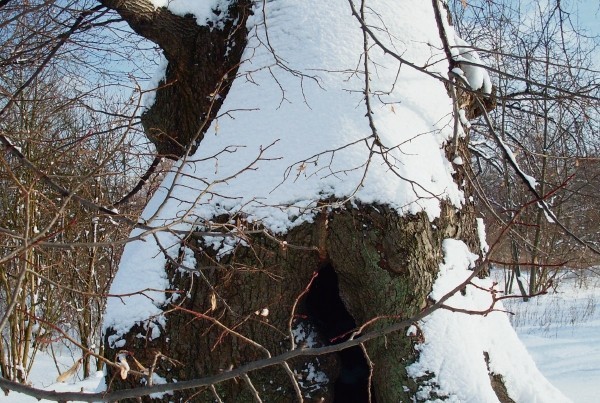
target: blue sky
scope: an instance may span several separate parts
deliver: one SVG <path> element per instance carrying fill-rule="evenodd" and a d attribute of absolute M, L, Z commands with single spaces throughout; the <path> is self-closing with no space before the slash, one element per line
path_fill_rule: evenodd
<path fill-rule="evenodd" d="M 584 28 L 588 29 L 591 32 L 596 35 L 600 35 L 600 0 L 578 0 L 573 5 L 574 11 L 576 15 L 576 22 L 580 24 Z"/>

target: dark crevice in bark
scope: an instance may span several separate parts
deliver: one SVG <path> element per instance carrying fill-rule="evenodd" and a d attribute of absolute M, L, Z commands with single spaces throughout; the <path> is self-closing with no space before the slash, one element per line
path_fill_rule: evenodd
<path fill-rule="evenodd" d="M 338 278 L 330 262 L 325 262 L 319 269 L 319 273 L 305 298 L 306 312 L 309 318 L 315 325 L 322 336 L 332 344 L 336 344 L 347 340 L 351 331 L 356 328 L 356 322 L 347 310 L 339 294 Z M 357 403 L 368 402 L 368 389 L 369 368 L 363 351 L 357 346 L 338 352 L 337 357 L 340 364 L 339 373 L 334 388 L 334 403 L 346 403 L 353 402 Z"/>
<path fill-rule="evenodd" d="M 172 311 L 167 314 L 166 327 L 158 339 L 151 341 L 137 336 L 140 326 L 127 334 L 125 347 L 146 367 L 151 364 L 157 351 L 182 362 L 181 367 L 159 362 L 155 371 L 168 381 L 192 379 L 218 373 L 265 357 L 265 352 L 211 322 L 210 317 L 263 346 L 274 356 L 290 349 L 289 324 L 293 317 L 293 328 L 300 329 L 320 346 L 351 329 L 369 322 L 368 331 L 385 328 L 418 313 L 425 307 L 442 258 L 441 244 L 444 238 L 460 238 L 475 246 L 476 233 L 470 204 L 459 211 L 443 202 L 441 217 L 432 223 L 424 213 L 411 216 L 400 216 L 391 208 L 379 205 L 348 205 L 338 209 L 323 208 L 314 221 L 294 228 L 278 241 L 259 233 L 248 234 L 247 247 L 240 244 L 229 255 L 216 259 L 217 252 L 206 246 L 201 239 L 190 239 L 187 246 L 196 251 L 197 269 L 202 276 L 167 267 L 168 276 L 174 289 L 183 291 L 186 297 L 176 302 L 189 311 Z M 378 402 L 411 401 L 422 382 L 408 377 L 405 367 L 418 359 L 414 340 L 401 331 L 367 342 L 364 346 L 373 364 L 373 396 Z M 361 383 L 342 385 L 342 378 L 359 372 L 362 381 L 369 370 L 354 363 L 362 354 L 348 351 L 347 356 L 331 355 L 290 360 L 289 364 L 298 377 L 303 393 L 310 395 L 304 402 L 361 401 L 345 399 L 343 394 Z M 249 375 L 264 401 L 286 403 L 295 400 L 292 381 L 280 365 L 251 372 Z M 214 385 L 223 401 L 252 402 L 253 398 L 244 382 L 228 381 Z M 213 402 L 215 397 L 207 390 L 180 391 L 164 397 L 163 401 L 192 399 L 197 402 Z M 111 381 L 112 390 L 139 385 L 139 379 L 120 380 L 118 376 Z M 330 381 L 317 384 L 310 381 L 310 372 L 324 373 Z M 109 344 L 106 354 L 112 361 L 120 349 Z M 302 296 L 319 268 L 323 277 L 316 276 L 307 296 Z M 364 396 L 367 386 L 360 386 L 353 397 Z M 228 222 L 233 218 L 224 216 L 214 222 Z M 265 307 L 269 310 L 267 317 L 259 314 Z M 302 340 L 296 340 L 296 345 L 302 348 Z M 194 316 L 195 311 L 208 317 Z M 170 303 L 164 311 L 175 307 Z"/>
<path fill-rule="evenodd" d="M 194 316 L 191 311 L 207 315 L 264 347 L 274 356 L 290 349 L 289 322 L 292 316 L 295 329 L 302 325 L 305 329 L 320 327 L 313 336 L 321 344 L 376 318 L 366 330 L 383 328 L 415 314 L 424 308 L 442 257 L 441 242 L 445 238 L 477 239 L 471 207 L 465 206 L 461 212 L 442 202 L 442 216 L 432 223 L 424 213 L 403 217 L 387 206 L 356 205 L 332 210 L 324 208 L 312 224 L 300 225 L 281 238 L 289 247 L 261 234 L 248 235 L 247 246 L 239 245 L 229 255 L 216 259 L 217 252 L 203 244 L 202 239 L 190 240 L 188 247 L 196 251 L 198 275 L 171 268 L 167 270 L 174 289 L 183 291 L 186 298 L 176 302 L 189 311 L 173 311 L 167 314 L 166 327 L 158 339 L 152 341 L 135 335 L 143 332 L 139 326 L 127 334 L 125 348 L 146 366 L 153 362 L 156 351 L 180 361 L 182 366 L 174 366 L 166 361 L 157 363 L 157 373 L 168 381 L 192 379 L 218 373 L 265 357 L 264 351 L 216 325 L 205 317 Z M 311 396 L 305 402 L 332 402 L 336 393 L 340 401 L 367 401 L 346 399 L 343 393 L 352 392 L 354 398 L 366 395 L 365 375 L 369 369 L 355 363 L 362 358 L 362 350 L 349 351 L 343 354 L 295 359 L 289 363 L 303 385 L 301 390 Z M 406 367 L 416 360 L 415 341 L 399 332 L 364 344 L 373 365 L 373 398 L 380 402 L 410 401 L 419 385 L 406 374 Z M 249 375 L 264 402 L 294 402 L 292 382 L 281 366 L 252 371 Z M 214 386 L 222 400 L 245 402 L 253 399 L 244 382 L 227 381 Z M 206 389 L 165 395 L 164 401 L 190 398 L 198 402 L 214 402 L 214 396 Z M 111 383 L 111 389 L 139 386 L 139 379 L 120 380 L 117 376 Z M 330 381 L 316 385 L 310 382 L 308 367 L 325 374 Z M 310 283 L 315 271 L 320 269 L 321 273 L 295 310 L 291 309 Z M 108 345 L 107 355 L 112 361 L 119 349 Z M 344 380 L 357 374 L 360 381 L 343 385 Z M 260 316 L 262 308 L 269 308 L 268 316 Z M 228 222 L 231 217 L 222 217 L 218 222 Z M 211 303 L 212 295 L 217 295 L 216 301 Z"/>

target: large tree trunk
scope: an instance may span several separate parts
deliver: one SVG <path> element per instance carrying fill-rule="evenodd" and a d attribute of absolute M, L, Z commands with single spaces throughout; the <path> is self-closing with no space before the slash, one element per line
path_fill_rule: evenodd
<path fill-rule="evenodd" d="M 175 290 L 184 291 L 185 296 L 164 307 L 169 314 L 162 337 L 152 339 L 143 326 L 133 327 L 124 338 L 126 347 L 144 367 L 150 368 L 156 360 L 156 373 L 170 382 L 212 375 L 292 348 L 291 332 L 298 336 L 295 344 L 323 345 L 342 341 L 356 328 L 372 320 L 365 330 L 378 329 L 413 316 L 428 305 L 428 297 L 442 259 L 441 242 L 446 238 L 461 238 L 474 247 L 475 234 L 471 206 L 459 211 L 443 200 L 441 217 L 432 222 L 425 212 L 402 216 L 396 211 L 383 205 L 334 205 L 323 199 L 323 207 L 314 220 L 291 230 L 279 240 L 263 233 L 253 233 L 228 256 L 217 258 L 201 237 L 189 236 L 184 246 L 194 251 L 197 273 L 191 275 L 172 263 L 168 269 L 169 282 Z M 155 104 L 144 114 L 144 127 L 160 153 L 180 156 L 187 147 L 195 147 L 222 101 L 213 103 L 210 94 L 218 89 L 225 98 L 230 77 L 234 76 L 243 47 L 249 1 L 232 2 L 229 22 L 222 30 L 196 26 L 192 17 L 176 17 L 163 9 L 156 10 L 144 0 L 122 2 L 103 0 L 104 4 L 117 10 L 138 33 L 158 43 L 164 50 L 169 63 L 166 87 L 158 90 Z M 249 378 L 261 398 L 267 402 L 289 402 L 295 398 L 294 382 L 298 382 L 306 401 L 368 401 L 370 377 L 374 400 L 380 402 L 410 401 L 417 390 L 416 382 L 407 375 L 405 367 L 416 360 L 414 345 L 418 340 L 407 337 L 405 330 L 365 344 L 366 356 L 359 347 L 332 355 L 298 360 L 289 363 L 294 377 L 281 365 L 250 373 Z M 247 381 L 238 379 L 216 384 L 216 389 L 192 390 L 164 396 L 164 400 L 215 401 L 215 393 L 225 402 L 251 402 L 255 397 Z M 117 389 L 140 385 L 139 379 L 131 377 L 124 381 L 109 368 L 110 387 Z M 114 345 L 106 351 L 107 358 L 114 360 L 121 348 Z M 469 160 L 463 144 L 460 148 L 464 162 Z M 221 217 L 220 222 L 227 223 L 232 217 Z M 157 353 L 170 358 L 157 360 Z M 113 332 L 108 329 L 107 345 Z M 456 180 L 463 182 L 459 171 Z M 320 372 L 327 377 L 314 377 Z M 230 42 L 234 47 L 227 53 Z"/>
<path fill-rule="evenodd" d="M 213 255 L 205 253 L 201 240 L 189 239 L 186 244 L 196 251 L 198 275 L 192 276 L 174 268 L 170 271 L 171 281 L 179 290 L 186 290 L 187 296 L 178 309 L 174 303 L 165 309 L 176 309 L 169 316 L 164 336 L 153 342 L 138 336 L 139 329 L 130 331 L 126 344 L 144 366 L 150 367 L 157 352 L 181 361 L 181 366 L 167 360 L 160 360 L 156 371 L 170 381 L 192 379 L 217 373 L 268 356 L 261 346 L 275 356 L 291 348 L 288 325 L 291 317 L 296 331 L 314 329 L 321 344 L 344 340 L 346 333 L 375 318 L 380 318 L 366 330 L 384 327 L 414 315 L 427 306 L 429 294 L 441 260 L 441 243 L 444 238 L 474 239 L 473 216 L 465 210 L 458 214 L 447 205 L 441 218 L 431 223 L 425 214 L 403 217 L 383 206 L 364 206 L 335 209 L 324 208 L 314 224 L 306 224 L 291 231 L 280 243 L 263 235 L 253 236 L 249 241 L 250 247 L 238 246 L 234 253 L 217 263 Z M 344 351 L 334 355 L 290 362 L 307 401 L 332 401 L 335 393 L 341 401 L 367 401 L 369 369 L 361 351 L 356 346 L 354 351 Z M 405 367 L 416 359 L 413 339 L 401 332 L 366 343 L 366 350 L 374 368 L 372 380 L 374 396 L 378 402 L 409 401 L 418 386 L 406 374 Z M 251 373 L 250 378 L 264 401 L 290 402 L 294 395 L 293 384 L 283 367 L 279 366 Z M 251 390 L 241 379 L 217 385 L 217 393 L 226 402 L 253 401 Z M 194 401 L 214 401 L 213 391 L 207 389 L 178 393 L 177 397 L 190 398 Z M 317 382 L 308 377 L 311 367 L 327 376 L 328 382 Z M 319 273 L 305 296 L 300 298 L 315 272 Z M 118 383 L 115 376 L 112 387 L 131 387 L 130 382 Z M 107 350 L 107 357 L 115 357 L 119 348 Z M 222 325 L 218 325 L 207 317 L 216 318 Z M 236 335 L 234 331 L 249 339 L 252 343 Z M 173 396 L 166 395 L 165 401 L 173 400 Z M 300 297 L 296 311 L 291 310 Z"/>

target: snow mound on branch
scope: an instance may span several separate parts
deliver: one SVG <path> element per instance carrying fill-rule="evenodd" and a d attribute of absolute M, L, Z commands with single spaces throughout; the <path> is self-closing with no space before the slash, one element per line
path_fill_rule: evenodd
<path fill-rule="evenodd" d="M 192 15 L 196 18 L 197 24 L 202 26 L 207 24 L 209 22 L 216 23 L 219 19 L 219 15 L 214 12 L 217 11 L 226 11 L 230 3 L 230 0 L 150 0 L 153 5 L 157 8 L 162 7 L 166 8 L 174 14 L 179 16 Z"/>
<path fill-rule="evenodd" d="M 474 90 L 480 90 L 486 94 L 491 94 L 492 88 L 492 83 L 488 73 L 485 68 L 485 66 L 481 60 L 478 53 L 474 50 L 472 46 L 455 34 L 454 35 L 455 46 L 451 50 L 455 61 L 461 62 L 461 68 L 464 74 L 464 77 L 473 91 Z"/>
<path fill-rule="evenodd" d="M 478 53 L 473 46 L 464 40 L 455 32 L 454 27 L 449 24 L 446 18 L 442 18 L 442 23 L 444 26 L 444 31 L 450 47 L 450 52 L 454 60 L 460 63 L 460 67 L 455 67 L 452 71 L 466 81 L 471 89 L 476 91 L 480 91 L 485 94 L 491 94 L 493 86 L 489 75 L 483 62 L 482 62 Z"/>
<path fill-rule="evenodd" d="M 484 353 L 489 354 L 489 372 L 501 375 L 510 396 L 515 402 L 569 402 L 566 397 L 543 377 L 512 327 L 500 301 L 495 306 L 496 310 L 485 315 L 481 313 L 468 314 L 439 309 L 419 323 L 425 339 L 424 343 L 418 346 L 419 360 L 408 368 L 409 376 L 416 378 L 434 374 L 419 391 L 419 398 L 428 399 L 434 392 L 439 396 L 447 396 L 449 402 L 499 402 L 491 385 Z M 477 258 L 462 241 L 447 239 L 443 242 L 444 260 L 430 297 L 437 300 L 462 283 L 474 273 L 470 270 Z M 459 292 L 446 301 L 445 306 L 476 312 L 485 312 L 493 305 L 492 290 L 494 285 L 491 281 L 475 278 L 464 289 L 464 296 Z"/>
<path fill-rule="evenodd" d="M 444 26 L 444 30 L 452 56 L 455 61 L 460 63 L 460 67 L 454 67 L 453 72 L 465 80 L 471 89 L 475 91 L 480 91 L 486 94 L 492 94 L 492 81 L 483 63 L 474 47 L 463 39 L 454 31 L 454 27 L 448 23 L 447 18 L 442 18 L 442 23 Z"/>

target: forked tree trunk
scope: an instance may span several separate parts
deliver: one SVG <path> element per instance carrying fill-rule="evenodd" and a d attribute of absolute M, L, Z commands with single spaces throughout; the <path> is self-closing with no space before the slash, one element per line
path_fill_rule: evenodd
<path fill-rule="evenodd" d="M 323 200 L 324 206 L 313 222 L 293 229 L 281 241 L 262 234 L 251 235 L 246 246 L 238 245 L 232 254 L 218 261 L 200 239 L 188 238 L 187 246 L 195 251 L 198 273 L 183 272 L 174 266 L 168 268 L 171 284 L 186 296 L 164 308 L 169 311 L 166 328 L 160 338 L 151 341 L 140 327 L 132 329 L 125 338 L 127 348 L 143 366 L 149 368 L 156 360 L 156 373 L 170 382 L 212 375 L 270 355 L 274 356 L 291 348 L 289 322 L 297 335 L 314 332 L 304 343 L 328 344 L 341 340 L 353 329 L 376 318 L 365 330 L 381 328 L 410 317 L 425 307 L 442 258 L 442 239 L 459 238 L 474 246 L 475 234 L 472 210 L 469 206 L 459 212 L 443 202 L 441 218 L 431 223 L 425 213 L 412 216 L 401 216 L 385 206 L 366 205 L 329 208 Z M 228 87 L 226 76 L 233 77 L 243 48 L 249 1 L 242 0 L 230 7 L 231 21 L 222 30 L 197 27 L 192 18 L 176 17 L 163 9 L 156 11 L 146 0 L 122 1 L 102 0 L 104 4 L 118 11 L 137 33 L 157 42 L 164 50 L 169 63 L 166 81 L 172 84 L 158 91 L 156 103 L 143 117 L 148 136 L 162 153 L 180 156 L 183 150 L 201 138 L 202 129 L 220 106 L 206 101 L 216 89 Z M 281 365 L 249 373 L 252 384 L 264 402 L 289 402 L 294 400 L 294 382 L 299 382 L 306 401 L 345 401 L 366 401 L 370 361 L 373 365 L 372 392 L 376 402 L 410 401 L 417 389 L 415 382 L 407 376 L 405 367 L 415 361 L 414 340 L 401 332 L 366 343 L 367 360 L 360 349 L 289 362 L 295 374 L 293 380 Z M 216 384 L 216 393 L 225 402 L 247 402 L 254 400 L 252 389 L 244 379 Z M 215 392 L 207 388 L 163 396 L 165 401 L 215 402 Z M 139 385 L 141 380 L 130 377 L 124 381 L 109 369 L 109 388 L 117 389 Z M 119 349 L 107 347 L 106 356 L 113 361 Z M 462 145 L 462 161 L 469 161 Z M 169 358 L 157 360 L 157 352 Z M 228 54 L 225 50 L 231 43 L 233 47 Z M 315 272 L 319 273 L 308 289 Z M 315 377 L 319 372 L 327 377 Z"/>

